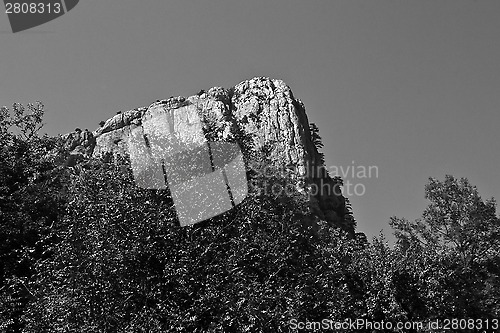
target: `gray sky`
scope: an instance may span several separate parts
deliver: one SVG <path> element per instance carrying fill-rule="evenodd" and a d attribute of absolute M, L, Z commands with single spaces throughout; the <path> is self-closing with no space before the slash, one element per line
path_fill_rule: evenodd
<path fill-rule="evenodd" d="M 82 0 L 75 8 L 64 16 L 25 32 L 12 34 L 6 14 L 0 14 L 0 105 L 43 101 L 47 110 L 45 131 L 52 135 L 69 132 L 76 127 L 95 129 L 100 121 L 113 116 L 117 110 L 126 110 L 174 95 L 190 95 L 213 86 L 229 87 L 257 75 L 283 79 L 305 104 L 310 121 L 318 125 L 324 141 L 327 165 L 339 168 L 378 166 L 378 176 L 372 171 L 371 178 L 345 177 L 362 195 L 350 195 L 359 230 L 371 237 L 382 229 L 389 235 L 388 217 L 395 215 L 412 219 L 418 217 L 426 206 L 424 187 L 429 176 L 443 179 L 445 174 L 468 178 L 479 190 L 483 198 L 500 197 L 499 155 L 500 130 L 500 1 L 446 0 L 384 1 L 380 0 L 310 1 L 279 0 L 251 1 Z"/>

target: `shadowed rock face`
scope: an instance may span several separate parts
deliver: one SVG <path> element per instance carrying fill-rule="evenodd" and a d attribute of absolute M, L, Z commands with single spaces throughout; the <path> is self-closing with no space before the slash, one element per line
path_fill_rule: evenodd
<path fill-rule="evenodd" d="M 142 125 L 142 121 L 155 113 L 184 108 L 190 111 L 196 111 L 209 133 L 209 140 L 216 141 L 238 142 L 241 146 L 247 164 L 251 165 L 256 155 L 252 154 L 267 146 L 268 159 L 279 169 L 292 169 L 297 180 L 296 186 L 300 187 L 305 194 L 314 192 L 309 198 L 313 210 L 318 218 L 339 226 L 354 235 L 354 223 L 343 218 L 346 213 L 345 200 L 343 196 L 339 195 L 338 185 L 327 175 L 322 167 L 321 157 L 311 139 L 309 124 L 303 103 L 294 97 L 292 91 L 283 81 L 262 77 L 258 77 L 242 82 L 230 89 L 215 87 L 190 97 L 172 97 L 166 100 L 159 100 L 149 106 L 122 112 L 109 119 L 98 129 L 92 133 L 93 143 L 85 147 L 86 155 L 97 157 L 107 154 L 127 155 L 129 138 L 133 129 Z M 174 131 L 183 132 L 183 127 L 189 125 L 175 121 Z M 82 149 L 71 141 L 71 150 Z"/>

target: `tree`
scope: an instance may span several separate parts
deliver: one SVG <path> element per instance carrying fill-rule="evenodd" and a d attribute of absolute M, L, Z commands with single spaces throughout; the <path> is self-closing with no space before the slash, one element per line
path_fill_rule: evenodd
<path fill-rule="evenodd" d="M 341 318 L 355 312 L 355 301 L 351 301 L 347 272 L 354 241 L 339 229 L 321 222 L 315 229 L 303 198 L 298 191 L 270 191 L 271 183 L 284 185 L 293 180 L 279 177 L 255 179 L 261 190 L 255 188 L 242 203 L 230 211 L 206 221 L 187 227 L 178 226 L 168 190 L 145 190 L 135 186 L 128 162 L 103 163 L 91 160 L 80 172 L 73 174 L 68 198 L 69 204 L 56 236 L 62 240 L 51 247 L 54 255 L 37 265 L 37 279 L 30 286 L 35 296 L 25 314 L 27 321 L 26 332 L 49 331 L 107 332 L 126 331 L 175 331 L 198 332 L 267 331 L 286 332 L 292 318 L 320 320 L 324 318 Z"/>
<path fill-rule="evenodd" d="M 26 109 L 22 103 L 14 103 L 12 107 L 12 111 L 5 107 L 0 107 L 0 134 L 4 140 L 7 135 L 11 136 L 14 134 L 9 132 L 14 131 L 22 139 L 29 140 L 37 137 L 39 131 L 43 126 L 42 120 L 44 113 L 44 106 L 42 102 L 38 101 L 35 104 L 29 103 Z"/>
<path fill-rule="evenodd" d="M 57 223 L 63 214 L 66 201 L 64 190 L 66 182 L 64 170 L 57 168 L 57 152 L 61 142 L 57 139 L 39 135 L 44 112 L 42 103 L 28 104 L 27 108 L 16 102 L 11 109 L 4 107 L 0 109 L 0 270 L 0 331 L 15 332 L 22 328 L 21 317 L 32 295 L 29 285 L 35 271 L 35 263 L 48 255 L 47 249 L 53 240 L 51 236 L 51 230 L 57 227 Z"/>
<path fill-rule="evenodd" d="M 493 318 L 499 315 L 500 309 L 497 303 L 500 296 L 500 221 L 496 214 L 496 208 L 494 199 L 483 201 L 479 195 L 476 187 L 472 186 L 466 178 L 457 179 L 448 174 L 442 182 L 431 177 L 425 188 L 426 197 L 431 202 L 424 212 L 422 218 L 413 221 L 392 217 L 390 223 L 395 230 L 395 234 L 403 258 L 410 258 L 406 263 L 407 270 L 417 281 L 419 298 L 426 304 L 427 313 L 439 317 L 448 317 Z"/>
<path fill-rule="evenodd" d="M 423 214 L 422 218 L 412 222 L 405 219 L 391 218 L 390 224 L 395 230 L 395 235 L 399 241 L 415 246 L 428 248 L 443 254 L 452 252 L 458 255 L 462 266 L 466 268 L 471 268 L 472 264 L 492 255 L 497 255 L 500 244 L 500 221 L 496 215 L 496 204 L 494 199 L 483 201 L 479 195 L 476 187 L 471 185 L 465 177 L 459 180 L 448 174 L 443 182 L 430 178 L 425 190 L 427 199 L 431 202 Z"/>
<path fill-rule="evenodd" d="M 314 145 L 316 149 L 316 151 L 319 157 L 318 166 L 322 166 L 324 163 L 324 153 L 320 152 L 320 149 L 324 147 L 321 136 L 319 134 L 319 130 L 318 126 L 314 123 L 310 123 L 309 125 L 309 129 L 311 137 L 311 140 Z"/>

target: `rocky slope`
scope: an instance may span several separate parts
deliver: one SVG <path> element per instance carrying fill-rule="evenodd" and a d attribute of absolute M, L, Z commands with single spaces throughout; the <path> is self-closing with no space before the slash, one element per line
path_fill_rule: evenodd
<path fill-rule="evenodd" d="M 132 129 L 141 126 L 143 120 L 154 112 L 164 112 L 181 108 L 191 111 L 195 110 L 206 126 L 210 128 L 210 140 L 238 142 L 242 149 L 247 165 L 251 165 L 256 157 L 254 153 L 266 147 L 265 151 L 274 167 L 283 170 L 292 170 L 296 180 L 296 184 L 309 199 L 312 208 L 317 218 L 339 226 L 354 235 L 354 222 L 349 218 L 345 218 L 347 211 L 344 198 L 339 192 L 337 183 L 323 171 L 321 157 L 312 140 L 307 117 L 303 103 L 294 97 L 292 91 L 283 81 L 262 77 L 258 77 L 240 83 L 233 88 L 227 89 L 216 87 L 189 97 L 172 97 L 166 100 L 159 100 L 147 107 L 143 107 L 119 113 L 105 122 L 94 132 L 87 131 L 70 133 L 65 136 L 67 147 L 74 158 L 84 155 L 97 157 L 112 154 L 126 155 L 128 151 L 128 144 Z M 177 121 L 175 131 L 182 132 L 184 124 Z"/>

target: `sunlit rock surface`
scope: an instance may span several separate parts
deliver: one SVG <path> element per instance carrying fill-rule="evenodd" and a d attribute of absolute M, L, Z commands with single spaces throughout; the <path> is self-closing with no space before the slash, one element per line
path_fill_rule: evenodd
<path fill-rule="evenodd" d="M 64 136 L 66 140 L 66 147 L 75 155 L 102 157 L 108 154 L 117 155 L 129 155 L 128 143 L 133 129 L 143 126 L 143 122 L 156 114 L 182 108 L 188 114 L 197 114 L 210 134 L 208 140 L 240 143 L 247 164 L 251 167 L 257 155 L 252 153 L 264 150 L 275 168 L 282 170 L 292 170 L 295 176 L 296 184 L 307 197 L 318 220 L 324 220 L 340 227 L 354 235 L 354 221 L 344 218 L 346 214 L 345 198 L 340 194 L 339 185 L 324 171 L 321 157 L 311 139 L 308 120 L 303 103 L 295 98 L 291 90 L 283 81 L 264 77 L 257 77 L 243 82 L 231 88 L 214 87 L 206 91 L 202 90 L 196 95 L 188 97 L 174 97 L 164 100 L 158 100 L 147 107 L 142 107 L 119 113 L 102 123 L 100 127 L 91 133 L 70 133 Z M 187 131 L 190 119 L 175 121 L 172 130 L 179 133 Z M 155 124 L 160 129 L 167 124 Z"/>

